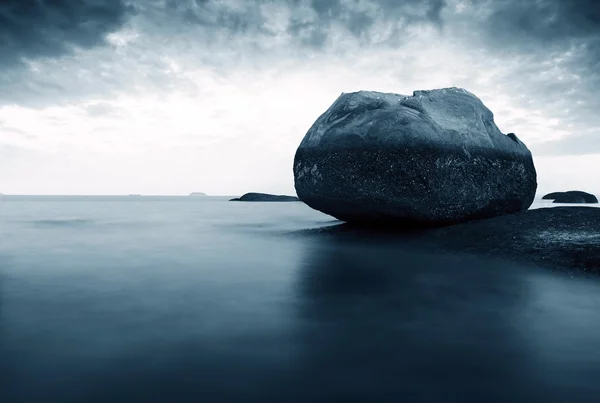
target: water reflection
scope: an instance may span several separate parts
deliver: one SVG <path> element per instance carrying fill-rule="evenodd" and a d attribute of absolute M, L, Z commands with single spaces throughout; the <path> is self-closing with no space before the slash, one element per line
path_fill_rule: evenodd
<path fill-rule="evenodd" d="M 315 392 L 305 397 L 311 399 L 326 396 L 344 401 L 359 401 L 478 402 L 510 402 L 596 401 L 600 388 L 587 380 L 600 379 L 600 354 L 597 341 L 600 334 L 600 315 L 591 309 L 590 298 L 600 304 L 600 286 L 586 282 L 586 305 L 560 309 L 557 303 L 541 306 L 538 298 L 549 283 L 565 284 L 561 289 L 549 291 L 550 299 L 568 304 L 568 296 L 578 289 L 577 280 L 533 268 L 522 268 L 499 261 L 481 260 L 473 256 L 455 255 L 435 255 L 407 250 L 410 246 L 402 241 L 403 237 L 372 231 L 362 232 L 339 226 L 324 231 L 308 252 L 297 284 L 303 303 L 298 311 L 303 323 L 304 373 L 318 373 L 319 377 L 310 383 Z M 579 315 L 592 322 L 586 328 L 586 337 L 565 337 L 571 330 L 552 326 L 553 322 L 569 323 L 568 317 Z M 555 354 L 556 348 L 562 349 L 562 357 Z"/>
<path fill-rule="evenodd" d="M 322 231 L 283 232 L 268 226 L 222 231 L 197 231 L 187 225 L 170 226 L 169 237 L 152 237 L 132 229 L 123 236 L 107 237 L 100 233 L 71 248 L 58 249 L 54 237 L 46 239 L 37 253 L 23 253 L 25 242 L 12 249 L 16 257 L 12 266 L 0 266 L 0 402 L 148 402 L 299 402 L 595 402 L 600 394 L 600 309 L 600 286 L 590 279 L 575 279 L 548 271 L 464 255 L 451 255 L 414 248 L 415 234 L 359 230 L 344 225 Z M 80 232 L 66 233 L 60 240 L 73 241 Z M 136 238 L 136 249 L 122 246 Z"/>

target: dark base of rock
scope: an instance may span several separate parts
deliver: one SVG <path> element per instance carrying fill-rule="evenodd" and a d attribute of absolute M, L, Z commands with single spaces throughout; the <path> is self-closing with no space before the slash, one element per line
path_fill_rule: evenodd
<path fill-rule="evenodd" d="M 540 265 L 558 268 L 578 270 L 600 274 L 600 208 L 586 207 L 554 207 L 527 211 L 483 220 L 479 220 L 442 228 L 420 230 L 380 228 L 371 227 L 366 228 L 351 224 L 345 224 L 313 230 L 323 234 L 343 234 L 362 236 L 369 233 L 369 238 L 376 234 L 395 239 L 403 244 L 414 244 L 414 248 L 423 248 L 433 252 L 446 250 L 466 252 L 482 256 L 495 257 L 526 262 L 533 262 Z"/>
<path fill-rule="evenodd" d="M 238 198 L 234 198 L 229 201 L 261 202 L 296 202 L 301 201 L 297 197 L 284 195 L 276 195 L 261 193 L 248 193 Z"/>
<path fill-rule="evenodd" d="M 449 148 L 443 152 L 438 148 L 430 148 L 420 145 L 413 147 L 350 148 L 334 152 L 298 149 L 294 165 L 296 191 L 301 200 L 313 208 L 347 222 L 361 224 L 384 224 L 410 226 L 437 226 L 517 212 L 528 208 L 533 201 L 536 184 L 536 176 L 530 159 L 481 150 L 471 150 L 469 156 L 460 148 Z"/>

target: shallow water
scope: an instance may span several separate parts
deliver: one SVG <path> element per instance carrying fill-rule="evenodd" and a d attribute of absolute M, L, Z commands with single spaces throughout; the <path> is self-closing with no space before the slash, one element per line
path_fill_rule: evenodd
<path fill-rule="evenodd" d="M 336 222 L 300 203 L 227 203 L 225 198 L 151 198 L 147 197 L 59 198 L 4 197 L 0 205 L 0 402 L 401 402 L 597 402 L 600 391 L 600 281 L 593 277 L 577 277 L 536 267 L 523 267 L 498 260 L 490 261 L 459 253 L 442 255 L 413 250 L 400 236 L 304 231 Z"/>

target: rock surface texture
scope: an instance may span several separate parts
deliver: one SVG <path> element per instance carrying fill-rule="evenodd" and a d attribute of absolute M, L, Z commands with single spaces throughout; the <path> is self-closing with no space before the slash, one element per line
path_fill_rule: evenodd
<path fill-rule="evenodd" d="M 600 274 L 600 208 L 590 207 L 559 207 L 534 209 L 487 219 L 467 222 L 456 225 L 430 229 L 413 229 L 406 231 L 391 230 L 384 228 L 368 228 L 347 223 L 308 230 L 303 230 L 298 233 L 332 236 L 354 237 L 362 242 L 366 239 L 375 240 L 382 244 L 388 241 L 415 250 L 424 250 L 430 253 L 467 253 L 483 257 L 506 259 L 562 269 L 570 269 Z"/>
<path fill-rule="evenodd" d="M 548 200 L 554 200 L 553 204 L 554 203 L 586 203 L 595 204 L 599 202 L 596 196 L 582 191 L 567 191 L 565 192 L 554 192 L 546 195 L 541 199 Z"/>
<path fill-rule="evenodd" d="M 276 195 L 261 193 L 247 193 L 240 197 L 236 198 L 230 199 L 230 201 L 236 201 L 259 202 L 292 202 L 301 201 L 297 197 L 293 196 L 280 195 Z"/>
<path fill-rule="evenodd" d="M 492 112 L 474 95 L 464 89 L 449 88 L 429 91 L 414 91 L 413 96 L 363 91 L 341 95 L 334 103 L 310 128 L 296 152 L 294 164 L 295 187 L 299 198 L 311 207 L 344 221 L 368 224 L 380 223 L 425 226 L 446 225 L 468 220 L 491 217 L 527 209 L 532 204 L 537 186 L 535 169 L 530 151 L 514 134 L 503 135 L 495 124 Z"/>
<path fill-rule="evenodd" d="M 600 208 L 586 207 L 554 207 L 548 208 L 536 209 L 486 220 L 482 220 L 436 230 L 432 234 L 441 244 L 454 250 L 464 250 L 491 255 L 501 255 L 521 260 L 526 260 L 557 267 L 578 269 L 600 273 Z"/>

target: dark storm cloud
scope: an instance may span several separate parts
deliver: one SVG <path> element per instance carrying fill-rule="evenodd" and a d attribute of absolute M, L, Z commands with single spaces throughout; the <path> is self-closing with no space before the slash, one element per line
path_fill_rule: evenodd
<path fill-rule="evenodd" d="M 154 4 L 170 12 L 177 12 L 188 23 L 198 24 L 217 31 L 222 30 L 232 34 L 243 34 L 256 33 L 270 35 L 281 34 L 265 27 L 268 17 L 265 12 L 261 12 L 260 6 L 282 6 L 290 9 L 291 17 L 285 33 L 298 38 L 300 44 L 315 47 L 322 47 L 331 36 L 330 29 L 335 26 L 344 27 L 352 36 L 368 41 L 368 33 L 379 24 L 390 23 L 395 26 L 389 35 L 392 37 L 399 32 L 399 28 L 418 23 L 430 23 L 441 26 L 442 22 L 442 12 L 446 4 L 445 0 L 299 0 L 282 0 L 278 1 L 260 0 L 247 1 L 245 8 L 235 7 L 228 0 L 204 0 L 188 1 L 169 0 Z"/>
<path fill-rule="evenodd" d="M 102 43 L 106 34 L 119 28 L 133 10 L 130 6 L 125 5 L 122 0 L 0 0 L 0 63 L 9 66 L 18 64 L 24 59 L 34 59 L 38 57 L 55 57 L 66 53 L 73 47 L 89 48 Z"/>
<path fill-rule="evenodd" d="M 307 23 L 293 17 L 289 32 L 298 33 L 304 30 L 309 33 L 308 38 L 314 39 L 307 44 L 319 46 L 324 44 L 327 37 L 327 29 L 336 24 L 343 26 L 355 37 L 364 38 L 372 28 L 381 23 L 392 22 L 399 23 L 396 28 L 420 22 L 428 22 L 438 25 L 442 24 L 441 13 L 446 4 L 444 0 L 374 0 L 367 2 L 335 0 L 313 0 L 309 3 L 318 17 Z M 392 35 L 399 33 L 395 31 Z"/>
<path fill-rule="evenodd" d="M 154 0 L 0 0 L 0 66 L 4 69 L 0 79 L 0 104 L 30 105 L 35 107 L 106 95 L 132 88 L 167 88 L 180 83 L 176 74 L 166 74 L 162 56 L 178 57 L 187 56 L 198 64 L 214 67 L 224 72 L 230 67 L 239 65 L 239 59 L 261 61 L 267 56 L 273 58 L 306 57 L 306 50 L 325 52 L 328 44 L 336 52 L 351 52 L 345 41 L 353 38 L 356 44 L 369 46 L 375 42 L 392 46 L 399 41 L 406 41 L 401 30 L 413 24 L 440 26 L 445 5 L 443 0 Z M 119 36 L 107 46 L 99 46 L 110 32 L 130 34 L 135 38 L 130 44 L 120 47 Z M 70 52 L 74 47 L 85 48 L 87 52 Z"/>
<path fill-rule="evenodd" d="M 568 135 L 559 140 L 532 145 L 532 151 L 539 155 L 580 155 L 600 152 L 600 115 L 596 112 L 600 107 L 600 40 L 600 0 L 472 0 L 473 10 L 484 11 L 476 28 L 484 42 L 484 46 L 491 50 L 495 49 L 508 61 L 528 55 L 531 60 L 520 68 L 521 74 L 516 75 L 509 90 L 516 94 L 526 94 L 531 106 L 546 111 L 547 119 L 558 119 Z"/>
<path fill-rule="evenodd" d="M 537 0 L 533 1 L 513 0 L 505 0 L 501 1 L 493 0 L 493 11 L 487 19 L 489 28 L 504 37 L 517 37 L 523 40 L 536 40 L 544 42 L 562 40 L 570 38 L 586 38 L 592 36 L 597 36 L 600 32 L 600 1 L 596 0 Z M 475 6 L 479 5 L 482 1 L 476 1 Z"/>
<path fill-rule="evenodd" d="M 472 6 L 476 9 L 487 9 L 486 17 L 482 21 L 481 30 L 492 45 L 504 47 L 524 52 L 528 52 L 533 50 L 544 51 L 568 50 L 576 46 L 580 53 L 584 55 L 585 61 L 580 57 L 573 66 L 576 70 L 583 63 L 585 67 L 599 67 L 600 57 L 600 0 L 534 0 L 530 1 L 516 0 L 472 0 Z"/>

